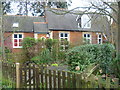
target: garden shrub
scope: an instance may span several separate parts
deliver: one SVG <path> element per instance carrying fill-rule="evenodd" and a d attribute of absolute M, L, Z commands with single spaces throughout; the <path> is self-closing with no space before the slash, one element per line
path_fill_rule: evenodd
<path fill-rule="evenodd" d="M 27 37 L 23 39 L 23 43 L 22 44 L 24 49 L 26 49 L 32 47 L 34 45 L 35 45 L 36 42 L 34 38 L 28 37 Z"/>
<path fill-rule="evenodd" d="M 50 53 L 49 49 L 45 49 L 41 52 L 40 53 L 39 55 L 32 58 L 31 60 L 38 64 L 45 64 L 52 61 L 51 53 Z"/>
<path fill-rule="evenodd" d="M 83 71 L 86 67 L 88 65 L 93 63 L 100 64 L 100 68 L 102 68 L 103 72 L 106 73 L 110 72 L 110 63 L 112 63 L 114 53 L 115 49 L 113 45 L 111 44 L 85 44 L 87 45 L 83 45 L 75 47 L 71 49 L 66 53 L 67 57 L 67 59 L 69 67 L 70 70 L 75 71 L 75 67 L 78 66 L 80 67 L 80 71 Z"/>
<path fill-rule="evenodd" d="M 48 61 L 51 62 L 60 62 L 65 60 L 65 52 L 61 51 L 60 48 L 60 44 L 59 40 L 55 39 L 36 39 L 28 37 L 26 37 L 25 39 L 24 37 L 23 44 L 23 54 L 27 57 L 26 61 L 32 60 L 33 61 L 40 64 L 42 63 L 46 63 L 44 62 L 48 63 Z"/>
<path fill-rule="evenodd" d="M 36 40 L 35 39 L 30 37 L 25 37 L 27 38 L 24 38 L 22 43 L 23 47 L 23 54 L 25 54 L 27 58 L 27 60 L 30 60 L 33 56 L 34 58 L 35 54 L 33 50 L 35 50 L 34 45 L 36 44 Z"/>
<path fill-rule="evenodd" d="M 117 57 L 113 59 L 113 63 L 111 63 L 111 68 L 113 72 L 112 73 L 115 77 L 119 78 L 119 82 L 120 80 L 120 56 L 119 58 Z"/>

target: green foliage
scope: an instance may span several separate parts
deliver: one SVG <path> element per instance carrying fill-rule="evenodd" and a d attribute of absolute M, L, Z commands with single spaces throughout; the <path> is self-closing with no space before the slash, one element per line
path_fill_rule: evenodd
<path fill-rule="evenodd" d="M 34 45 L 36 45 L 36 40 L 35 39 L 30 37 L 25 37 L 27 38 L 24 38 L 22 43 L 23 47 L 23 53 L 27 58 L 27 60 L 30 60 L 33 56 L 34 58 L 34 54 L 35 54 L 33 50 L 34 50 Z"/>
<path fill-rule="evenodd" d="M 23 54 L 28 58 L 25 60 L 31 60 L 37 63 L 41 64 L 41 63 L 56 62 L 60 62 L 65 60 L 65 51 L 61 51 L 60 48 L 60 44 L 58 40 L 54 39 L 37 39 L 35 40 L 34 38 L 26 37 L 28 38 L 24 38 L 23 43 Z"/>
<path fill-rule="evenodd" d="M 9 79 L 5 79 L 2 75 L 2 79 L 0 79 L 1 81 L 0 80 L 0 85 L 1 85 L 3 89 L 5 89 L 9 88 L 11 90 L 15 90 L 11 88 L 15 88 L 15 82 Z"/>
<path fill-rule="evenodd" d="M 59 66 L 57 65 L 59 64 L 55 63 L 50 66 Z"/>
<path fill-rule="evenodd" d="M 47 39 L 45 42 L 46 48 L 47 48 L 51 51 L 53 44 L 53 40 L 51 39 Z"/>
<path fill-rule="evenodd" d="M 42 52 L 41 51 L 39 55 L 32 58 L 31 60 L 38 64 L 44 64 L 49 62 L 53 60 L 52 59 L 50 51 L 48 49 L 44 49 Z"/>
<path fill-rule="evenodd" d="M 106 73 L 110 72 L 110 63 L 112 63 L 114 51 L 115 49 L 113 45 L 111 44 L 101 44 L 103 45 L 97 44 L 85 44 L 87 45 L 83 45 L 75 47 L 69 50 L 66 55 L 67 55 L 67 58 L 70 70 L 74 70 L 75 72 L 75 67 L 78 66 L 80 66 L 80 70 L 83 71 L 87 66 L 88 65 L 93 63 L 100 64 L 100 66 L 103 70 L 104 73 Z"/>
<path fill-rule="evenodd" d="M 113 59 L 113 63 L 111 63 L 111 68 L 113 72 L 111 73 L 113 74 L 115 74 L 113 75 L 120 79 L 120 58 L 117 57 Z"/>
<path fill-rule="evenodd" d="M 22 44 L 24 49 L 26 49 L 32 47 L 34 45 L 35 45 L 36 42 L 34 38 L 28 37 L 27 37 L 23 39 L 23 43 Z"/>

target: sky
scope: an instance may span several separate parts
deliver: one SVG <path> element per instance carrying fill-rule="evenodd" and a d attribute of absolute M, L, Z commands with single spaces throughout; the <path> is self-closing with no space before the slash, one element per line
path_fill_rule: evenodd
<path fill-rule="evenodd" d="M 77 7 L 89 6 L 88 5 L 90 4 L 85 0 L 72 0 L 72 3 L 70 9 Z"/>
<path fill-rule="evenodd" d="M 72 0 L 71 8 L 70 6 L 69 9 L 72 9 L 78 7 L 88 6 L 90 4 L 85 0 Z"/>
<path fill-rule="evenodd" d="M 88 6 L 88 2 L 85 1 L 87 0 L 71 0 L 72 2 L 71 7 L 68 8 L 71 9 L 78 7 L 81 7 Z M 12 3 L 11 7 L 12 5 L 12 8 L 14 8 L 14 9 L 12 13 L 9 14 L 16 14 L 18 10 L 17 7 L 17 5 L 19 4 L 15 4 L 13 5 Z M 13 7 L 16 7 L 17 8 L 15 8 Z"/>

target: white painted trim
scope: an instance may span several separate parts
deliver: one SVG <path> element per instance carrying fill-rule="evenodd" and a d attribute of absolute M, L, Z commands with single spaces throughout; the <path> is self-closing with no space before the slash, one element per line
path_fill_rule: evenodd
<path fill-rule="evenodd" d="M 17 22 L 13 23 L 13 26 L 11 27 L 19 27 L 19 23 Z"/>
<path fill-rule="evenodd" d="M 79 14 L 76 19 L 77 22 L 80 16 Z"/>
<path fill-rule="evenodd" d="M 63 31 L 59 31 L 59 40 L 61 40 L 61 38 L 65 39 L 67 37 L 64 36 L 66 32 L 68 35 L 67 40 L 70 44 L 70 32 Z M 66 45 L 60 45 L 64 48 L 62 49 L 65 50 Z M 60 35 L 61 35 L 62 32 L 64 34 L 62 38 Z M 67 46 L 68 46 L 68 45 L 67 44 Z"/>
<path fill-rule="evenodd" d="M 21 38 L 23 41 L 24 35 L 23 33 L 13 33 L 12 38 L 13 48 L 22 48 L 22 46 L 17 45 L 19 46 L 14 46 L 14 34 L 22 34 L 22 38 Z M 19 39 L 18 37 L 17 39 Z M 18 44 L 19 44 L 19 43 L 18 42 Z"/>
<path fill-rule="evenodd" d="M 68 33 L 68 40 L 70 43 L 70 32 L 63 31 L 59 31 L 59 41 L 61 37 L 60 36 L 61 33 Z M 65 38 L 64 36 L 63 38 Z"/>
<path fill-rule="evenodd" d="M 50 38 L 53 39 L 53 31 L 51 31 L 50 34 Z"/>
<path fill-rule="evenodd" d="M 89 16 L 87 15 L 82 15 L 81 18 L 81 27 L 83 28 L 91 28 L 91 20 Z M 88 27 L 88 23 L 90 26 Z"/>
<path fill-rule="evenodd" d="M 83 32 L 82 34 L 83 38 L 85 38 L 84 35 L 85 33 L 86 35 L 90 34 L 90 37 L 89 38 L 87 37 L 86 39 L 90 39 L 90 44 L 92 44 L 92 33 L 88 32 Z M 84 40 L 83 41 L 84 43 Z"/>
<path fill-rule="evenodd" d="M 43 36 L 39 38 L 43 39 L 41 38 L 47 39 L 45 38 L 47 37 Z"/>
<path fill-rule="evenodd" d="M 97 36 L 97 42 L 98 44 L 102 44 L 103 40 L 102 38 L 102 34 L 100 33 L 98 33 Z M 101 43 L 99 43 L 99 39 L 101 39 Z M 101 38 L 99 38 L 99 35 L 101 35 Z"/>
<path fill-rule="evenodd" d="M 105 34 L 103 32 L 103 36 L 104 36 L 106 40 L 108 40 Z"/>
<path fill-rule="evenodd" d="M 38 34 L 36 33 L 34 33 L 34 38 L 37 39 L 38 39 Z"/>

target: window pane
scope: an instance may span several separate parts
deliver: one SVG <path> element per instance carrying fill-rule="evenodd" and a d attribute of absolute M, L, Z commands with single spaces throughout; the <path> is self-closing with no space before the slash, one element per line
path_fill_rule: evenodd
<path fill-rule="evenodd" d="M 14 38 L 17 38 L 17 34 L 14 34 Z"/>
<path fill-rule="evenodd" d="M 61 32 L 60 37 L 63 37 L 63 33 L 62 34 Z"/>
<path fill-rule="evenodd" d="M 17 42 L 17 39 L 14 39 L 14 42 Z"/>
<path fill-rule="evenodd" d="M 22 42 L 22 39 L 19 39 L 19 42 Z"/>
<path fill-rule="evenodd" d="M 68 35 L 69 34 L 65 33 L 65 37 L 68 37 Z"/>
<path fill-rule="evenodd" d="M 65 38 L 65 41 L 68 41 L 68 38 Z"/>
<path fill-rule="evenodd" d="M 61 41 L 64 41 L 63 37 L 62 39 L 61 37 Z"/>
<path fill-rule="evenodd" d="M 90 43 L 90 39 L 86 39 L 88 40 L 88 43 Z"/>
<path fill-rule="evenodd" d="M 19 34 L 19 38 L 22 38 L 22 34 Z"/>
<path fill-rule="evenodd" d="M 99 35 L 99 39 L 100 38 L 103 36 Z"/>
<path fill-rule="evenodd" d="M 84 37 L 86 37 L 86 34 L 84 34 Z"/>
<path fill-rule="evenodd" d="M 99 44 L 101 44 L 101 39 L 99 39 Z"/>
<path fill-rule="evenodd" d="M 17 46 L 17 43 L 14 43 L 14 46 Z"/>
<path fill-rule="evenodd" d="M 19 46 L 22 46 L 22 43 L 19 43 Z"/>
<path fill-rule="evenodd" d="M 90 37 L 90 34 L 88 34 L 87 37 Z"/>

